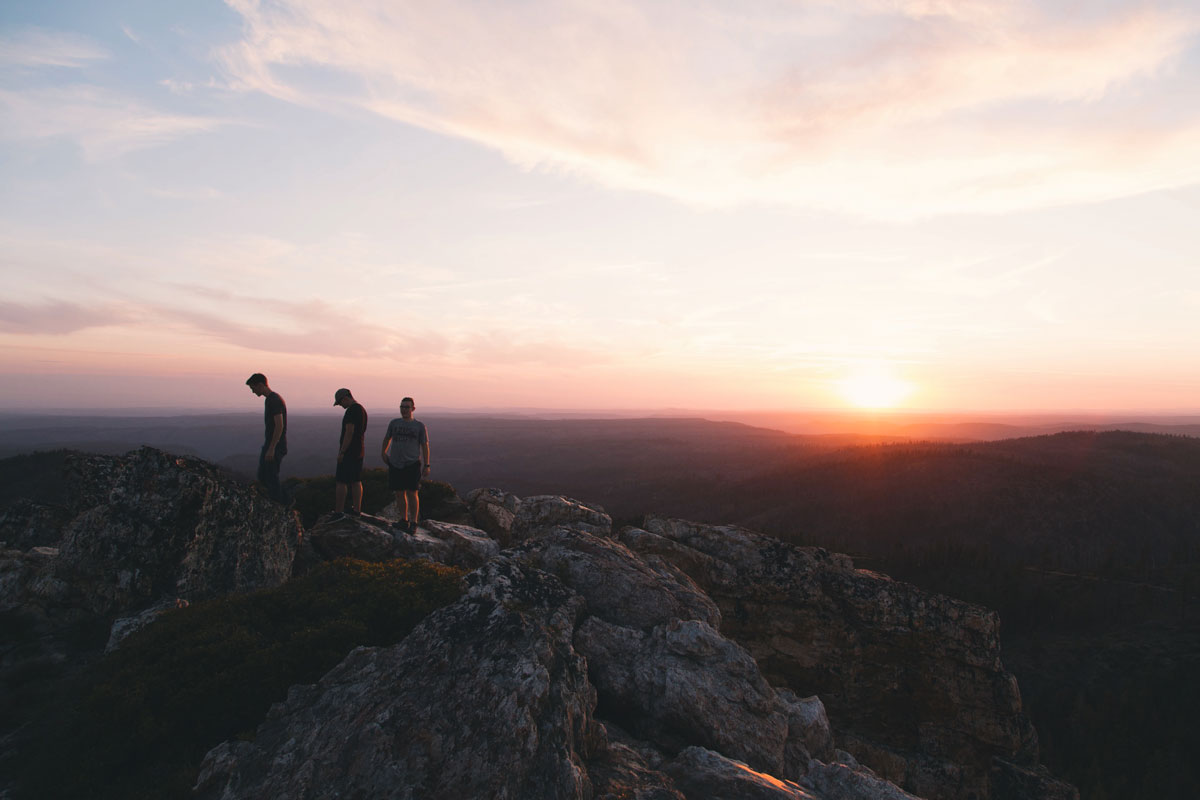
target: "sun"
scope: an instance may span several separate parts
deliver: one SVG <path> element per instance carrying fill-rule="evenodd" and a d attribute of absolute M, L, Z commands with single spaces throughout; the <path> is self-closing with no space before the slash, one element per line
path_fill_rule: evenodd
<path fill-rule="evenodd" d="M 892 408 L 900 404 L 913 390 L 913 386 L 895 375 L 889 368 L 878 365 L 871 365 L 861 367 L 838 383 L 838 388 L 843 398 L 850 404 L 858 408 L 877 410 Z"/>

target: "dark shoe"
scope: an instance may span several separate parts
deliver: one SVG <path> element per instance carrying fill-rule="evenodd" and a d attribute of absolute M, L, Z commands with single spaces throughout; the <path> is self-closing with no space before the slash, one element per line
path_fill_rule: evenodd
<path fill-rule="evenodd" d="M 395 533 L 409 533 L 407 521 L 401 520 L 394 522 L 391 526 L 391 530 Z"/>
<path fill-rule="evenodd" d="M 351 510 L 346 512 L 345 511 L 347 517 L 357 518 L 361 516 L 361 512 L 358 510 Z"/>
<path fill-rule="evenodd" d="M 331 521 L 339 521 L 347 518 L 347 515 L 343 512 L 334 511 L 329 515 L 328 520 Z"/>
<path fill-rule="evenodd" d="M 409 523 L 408 531 L 410 535 L 416 535 L 418 527 L 418 523 L 414 521 Z"/>

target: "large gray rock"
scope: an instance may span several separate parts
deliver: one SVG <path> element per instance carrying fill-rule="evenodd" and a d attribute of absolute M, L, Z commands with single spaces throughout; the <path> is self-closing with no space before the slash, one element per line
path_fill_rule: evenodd
<path fill-rule="evenodd" d="M 288 579 L 302 530 L 294 513 L 231 480 L 212 465 L 199 459 L 173 456 L 149 447 L 120 456 L 71 456 L 67 463 L 72 474 L 56 543 L 57 557 L 39 560 L 26 554 L 19 579 L 0 582 L 0 606 L 35 605 L 76 608 L 82 613 L 112 615 L 141 610 L 162 598 L 200 599 L 276 586 Z M 52 538 L 46 531 L 39 531 L 39 540 Z"/>
<path fill-rule="evenodd" d="M 447 544 L 449 548 L 446 563 L 467 569 L 475 569 L 498 555 L 500 551 L 499 543 L 490 537 L 483 531 L 470 526 L 438 521 L 428 520 L 421 523 L 421 528 L 431 536 Z"/>
<path fill-rule="evenodd" d="M 572 648 L 572 634 L 585 602 L 552 577 L 496 561 L 469 577 L 471 590 L 462 600 L 433 614 L 396 647 L 357 650 L 314 686 L 293 688 L 286 702 L 275 706 L 252 742 L 229 742 L 214 749 L 204 760 L 195 796 L 214 800 L 300 798 L 583 798 L 592 794 L 584 762 L 604 747 L 603 729 L 592 718 L 596 694 L 587 679 L 585 660 Z"/>
<path fill-rule="evenodd" d="M 807 766 L 807 753 L 803 764 L 784 764 L 788 733 L 788 713 L 782 701 L 762 677 L 749 654 L 701 621 L 677 621 L 656 627 L 648 633 L 608 623 L 593 616 L 579 628 L 575 640 L 577 649 L 588 658 L 591 678 L 606 708 L 611 708 L 636 736 L 649 740 L 666 752 L 676 752 L 692 745 L 704 746 L 753 765 L 755 769 L 775 775 L 801 774 Z"/>
<path fill-rule="evenodd" d="M 823 800 L 915 800 L 914 796 L 900 789 L 893 784 L 876 776 L 872 771 L 863 768 L 851 760 L 850 762 L 814 763 L 808 773 L 798 781 L 804 787 L 816 791 Z"/>
<path fill-rule="evenodd" d="M 620 543 L 571 528 L 559 528 L 508 552 L 509 557 L 555 575 L 587 600 L 590 613 L 608 621 L 634 628 L 646 629 L 678 619 L 702 620 L 714 628 L 720 626 L 720 613 L 715 604 L 684 572 L 659 558 L 640 558 Z"/>
<path fill-rule="evenodd" d="M 499 544 L 480 530 L 465 525 L 429 520 L 421 523 L 415 535 L 394 530 L 390 521 L 382 516 L 363 514 L 358 516 L 327 515 L 318 520 L 309 533 L 309 540 L 320 557 L 328 560 L 345 557 L 377 562 L 397 558 L 422 558 L 467 569 L 475 569 L 499 553 Z"/>
<path fill-rule="evenodd" d="M 512 545 L 512 529 L 516 514 L 520 507 L 520 498 L 496 488 L 479 488 L 468 493 L 466 500 L 474 525 L 499 542 L 504 548 Z"/>
<path fill-rule="evenodd" d="M 998 758 L 1031 768 L 1037 761 L 1036 734 L 1022 709 L 1016 681 L 1001 664 L 997 616 L 991 611 L 854 568 L 850 559 L 815 548 L 796 547 L 734 526 L 714 526 L 650 517 L 642 528 L 624 529 L 618 538 L 639 554 L 663 557 L 687 573 L 720 606 L 721 632 L 748 649 L 771 684 L 822 697 L 841 745 L 887 780 L 927 798 L 989 798 L 993 761 Z"/>
<path fill-rule="evenodd" d="M 555 495 L 541 495 L 521 499 L 511 527 L 512 540 L 519 543 L 528 539 L 546 535 L 560 528 L 570 528 L 601 536 L 610 536 L 612 532 L 612 518 L 598 506 L 586 504 L 580 501 Z"/>
<path fill-rule="evenodd" d="M 363 514 L 357 517 L 330 515 L 321 516 L 308 532 L 308 538 L 319 555 L 328 561 L 343 557 L 375 562 L 384 561 L 397 557 L 395 538 L 391 530 L 391 523 L 382 517 Z"/>
<path fill-rule="evenodd" d="M 746 764 L 702 747 L 689 747 L 667 765 L 664 770 L 684 793 L 688 800 L 827 800 L 791 781 L 785 781 L 757 771 Z"/>
<path fill-rule="evenodd" d="M 812 769 L 805 741 L 824 742 L 820 702 L 770 688 L 746 652 L 699 619 L 672 619 L 645 629 L 618 623 L 644 624 L 653 620 L 640 606 L 676 597 L 656 584 L 677 580 L 684 595 L 696 589 L 676 573 L 635 566 L 640 559 L 626 548 L 579 531 L 559 531 L 517 550 L 504 553 L 467 577 L 469 592 L 460 601 L 430 616 L 401 643 L 391 648 L 357 650 L 313 687 L 294 687 L 285 703 L 276 705 L 251 742 L 227 742 L 207 754 L 195 793 L 203 799 L 378 797 L 617 798 L 656 800 L 723 796 L 681 789 L 665 765 L 682 750 L 701 745 L 756 766 L 759 783 L 784 785 L 783 778 Z M 590 614 L 592 597 L 601 600 L 607 575 L 611 584 L 640 597 L 630 603 L 599 604 L 602 614 Z M 637 740 L 614 727 L 611 740 L 605 722 L 612 716 L 636 733 Z M 540 553 L 555 574 L 532 566 Z M 577 581 L 586 595 L 563 582 Z"/>

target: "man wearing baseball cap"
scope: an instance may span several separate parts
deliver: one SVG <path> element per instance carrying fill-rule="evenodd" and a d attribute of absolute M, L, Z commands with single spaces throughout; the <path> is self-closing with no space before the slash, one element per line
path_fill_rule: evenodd
<path fill-rule="evenodd" d="M 363 490 L 361 480 L 365 453 L 364 444 L 367 416 L 365 408 L 354 399 L 349 388 L 340 388 L 335 394 L 334 405 L 346 409 L 342 422 L 335 476 L 335 515 L 344 515 L 348 493 L 350 500 L 349 516 L 360 515 Z"/>

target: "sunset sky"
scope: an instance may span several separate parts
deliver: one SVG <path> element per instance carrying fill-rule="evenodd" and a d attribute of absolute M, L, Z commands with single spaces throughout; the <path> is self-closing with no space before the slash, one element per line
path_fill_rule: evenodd
<path fill-rule="evenodd" d="M 884 0 L 437 2 L 314 0 L 46 0 L 0 4 L 0 409 L 133 406 L 256 408 L 244 378 L 262 370 L 293 408 L 327 406 L 343 384 L 371 408 L 416 395 L 419 407 L 826 409 L 858 404 L 925 410 L 1199 410 L 1200 396 L 1200 5 L 1192 0 Z"/>

